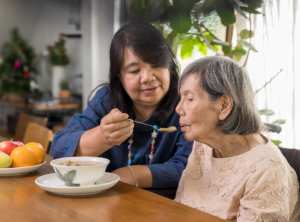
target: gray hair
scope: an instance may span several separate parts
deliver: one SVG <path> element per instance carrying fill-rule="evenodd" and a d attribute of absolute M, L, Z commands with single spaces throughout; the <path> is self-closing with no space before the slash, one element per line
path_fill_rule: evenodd
<path fill-rule="evenodd" d="M 254 99 L 254 93 L 246 70 L 233 60 L 225 57 L 215 56 L 208 56 L 195 61 L 186 67 L 181 76 L 179 82 L 179 87 L 188 75 L 195 74 L 199 79 L 200 86 L 210 95 L 210 101 L 216 101 L 221 96 L 225 94 L 229 96 L 233 99 L 233 106 L 231 111 L 225 120 L 220 121 L 219 124 L 225 134 L 236 134 L 245 135 L 260 132 L 263 127 Z"/>

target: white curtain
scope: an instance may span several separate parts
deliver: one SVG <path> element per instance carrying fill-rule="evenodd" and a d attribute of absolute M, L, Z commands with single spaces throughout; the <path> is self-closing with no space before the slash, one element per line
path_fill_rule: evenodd
<path fill-rule="evenodd" d="M 272 139 L 280 140 L 282 142 L 281 146 L 300 149 L 300 42 L 300 16 L 298 0 L 264 0 L 264 5 L 262 9 L 263 15 L 257 15 L 253 17 L 253 21 L 255 36 L 252 43 L 258 51 L 251 53 L 247 64 L 247 68 L 255 90 L 260 89 L 264 84 L 272 79 L 271 83 L 257 93 L 256 98 L 259 109 L 263 109 L 267 108 L 273 110 L 275 114 L 268 117 L 263 117 L 265 122 L 271 122 L 277 119 L 283 119 L 287 122 L 282 125 L 282 131 L 278 134 L 272 133 L 268 136 Z"/>

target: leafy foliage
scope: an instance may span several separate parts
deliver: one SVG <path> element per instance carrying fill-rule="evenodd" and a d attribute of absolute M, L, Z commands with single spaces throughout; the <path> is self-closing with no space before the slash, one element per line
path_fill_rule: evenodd
<path fill-rule="evenodd" d="M 10 40 L 3 44 L 1 51 L 0 59 L 2 60 L 0 63 L 0 93 L 3 94 L 7 92 L 13 92 L 21 94 L 26 93 L 33 91 L 31 86 L 31 82 L 34 81 L 34 76 L 36 69 L 34 61 L 35 57 L 34 54 L 34 50 L 28 43 L 21 35 L 18 28 L 14 28 L 11 32 Z"/>
<path fill-rule="evenodd" d="M 279 146 L 282 142 L 279 140 L 270 140 L 277 146 Z"/>
<path fill-rule="evenodd" d="M 63 90 L 69 90 L 69 84 L 67 80 L 65 79 L 61 81 L 60 85 L 60 89 Z"/>
<path fill-rule="evenodd" d="M 281 125 L 285 124 L 287 122 L 283 119 L 277 119 L 270 123 L 266 123 L 266 126 L 270 128 L 269 129 L 271 132 L 280 133 L 281 129 Z M 263 110 L 259 110 L 260 115 L 264 116 L 269 117 L 275 114 L 273 110 L 269 109 L 261 109 Z M 277 146 L 279 146 L 282 142 L 280 140 L 276 140 L 272 139 L 270 140 Z M 270 129 L 273 128 L 273 130 Z"/>
<path fill-rule="evenodd" d="M 240 14 L 243 18 L 248 18 L 249 14 L 260 14 L 258 9 L 262 7 L 263 0 L 133 0 L 130 9 L 129 20 L 140 20 L 149 22 L 155 25 L 163 33 L 172 49 L 175 54 L 179 51 L 182 59 L 186 59 L 190 57 L 195 49 L 204 55 L 208 53 L 209 49 L 217 55 L 226 55 L 238 61 L 243 57 L 248 55 L 250 51 L 257 52 L 256 48 L 252 45 L 250 40 L 254 35 L 254 31 L 245 29 L 238 33 L 236 41 L 233 44 L 233 24 L 237 22 L 236 14 Z M 216 36 L 216 28 L 220 22 L 226 28 L 225 41 Z M 260 114 L 268 116 L 275 115 L 272 110 L 265 109 L 260 111 Z M 284 124 L 285 120 L 275 120 L 272 124 Z M 276 145 L 281 142 L 273 140 Z"/>
<path fill-rule="evenodd" d="M 49 59 L 51 64 L 54 65 L 60 65 L 64 66 L 69 64 L 70 60 L 65 47 L 65 41 L 61 34 L 61 36 L 58 41 L 53 44 L 55 45 L 51 45 L 47 46 L 47 48 L 50 54 Z"/>
<path fill-rule="evenodd" d="M 218 55 L 220 54 L 219 49 L 222 49 L 222 53 L 239 61 L 250 50 L 257 51 L 252 44 L 247 40 L 254 36 L 252 30 L 242 30 L 236 43 L 232 44 L 232 26 L 236 21 L 236 12 L 246 18 L 248 13 L 260 13 L 256 10 L 262 6 L 262 0 L 175 0 L 171 1 L 167 0 L 133 0 L 130 6 L 130 13 L 129 20 L 141 20 L 153 23 L 162 31 L 175 54 L 179 48 L 182 59 L 185 59 L 191 56 L 194 49 L 195 48 L 205 56 L 209 49 L 213 50 Z M 215 34 L 214 28 L 217 24 L 211 25 L 212 18 L 218 18 L 223 25 L 227 27 L 227 31 L 226 36 L 230 36 L 224 41 L 220 40 Z"/>

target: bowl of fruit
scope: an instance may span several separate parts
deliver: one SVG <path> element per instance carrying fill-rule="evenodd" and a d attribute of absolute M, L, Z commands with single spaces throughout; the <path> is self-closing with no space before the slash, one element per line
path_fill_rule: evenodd
<path fill-rule="evenodd" d="M 35 142 L 30 142 L 25 144 L 21 143 L 23 142 L 10 140 L 11 141 L 5 141 L 0 143 L 0 176 L 14 176 L 21 175 L 26 173 L 31 172 L 37 169 L 45 163 L 44 159 L 45 157 L 45 150 L 43 146 L 39 143 Z"/>

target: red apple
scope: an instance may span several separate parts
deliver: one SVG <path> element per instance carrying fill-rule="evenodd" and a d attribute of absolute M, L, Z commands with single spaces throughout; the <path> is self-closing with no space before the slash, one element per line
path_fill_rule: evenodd
<path fill-rule="evenodd" d="M 24 143 L 20 141 L 15 141 L 13 142 L 17 143 L 18 146 L 24 146 Z"/>
<path fill-rule="evenodd" d="M 5 142 L 1 142 L 0 145 L 0 151 L 1 151 L 7 154 L 7 155 L 11 155 L 10 154 L 14 148 L 24 145 L 22 142 L 18 141 L 3 141 Z"/>

